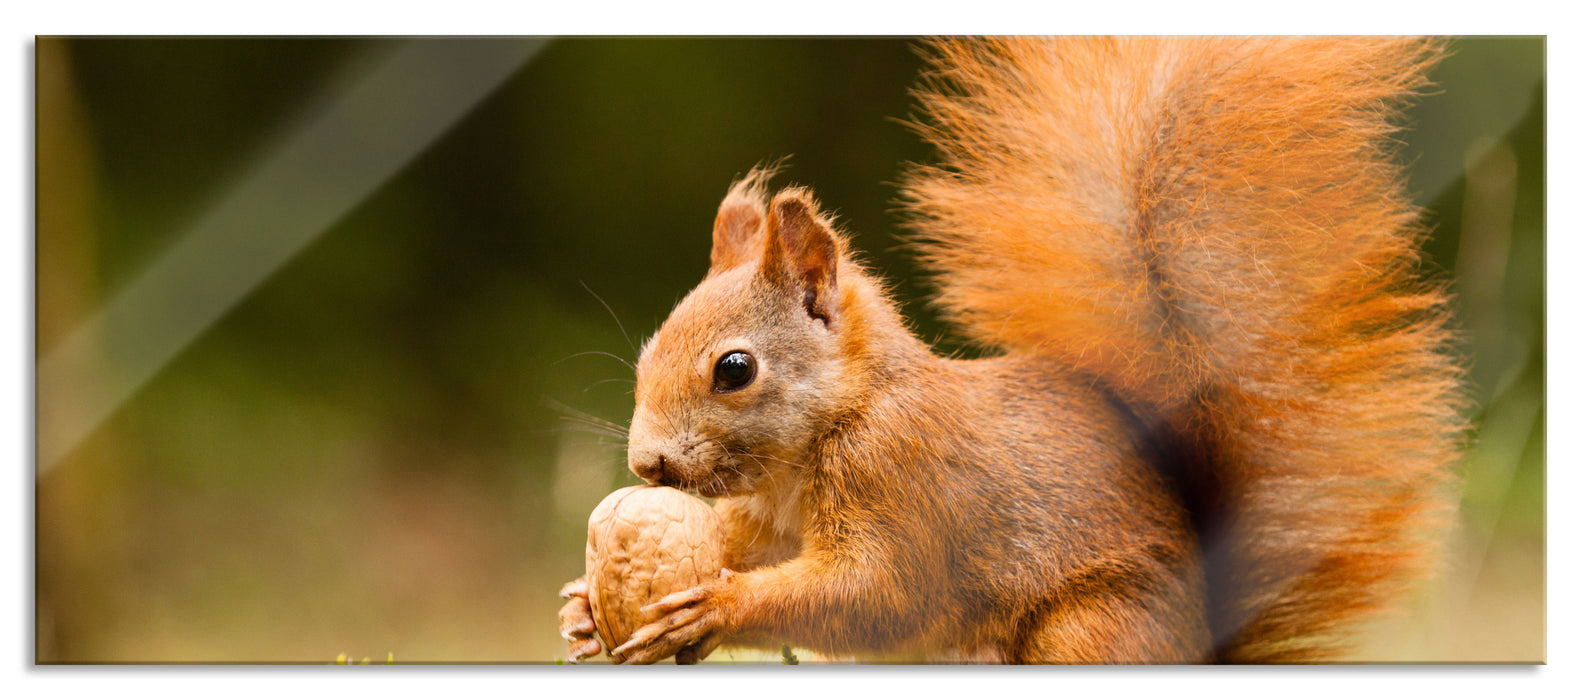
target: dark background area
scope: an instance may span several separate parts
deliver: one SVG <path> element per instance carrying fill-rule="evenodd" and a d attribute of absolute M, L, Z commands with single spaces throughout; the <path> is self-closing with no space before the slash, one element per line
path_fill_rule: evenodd
<path fill-rule="evenodd" d="M 731 181 L 756 163 L 792 156 L 777 184 L 809 184 L 894 287 L 921 334 L 955 348 L 924 302 L 927 291 L 899 243 L 895 183 L 904 165 L 931 155 L 903 125 L 920 59 L 905 39 L 567 39 L 552 42 L 459 122 L 207 330 L 37 482 L 37 661 L 333 661 L 338 654 L 402 661 L 551 661 L 565 652 L 554 625 L 558 585 L 580 573 L 586 515 L 607 491 L 631 483 L 620 444 L 576 429 L 581 413 L 624 424 L 632 402 L 627 367 L 595 350 L 632 359 L 632 341 L 651 332 L 707 268 L 713 210 Z M 1438 87 L 1413 110 L 1402 154 L 1434 232 L 1425 249 L 1432 266 L 1454 280 L 1479 408 L 1460 526 L 1448 541 L 1446 570 L 1400 619 L 1372 631 L 1360 658 L 1394 660 L 1541 660 L 1544 652 L 1544 40 L 1465 38 L 1434 74 Z M 145 270 L 291 130 L 304 104 L 334 97 L 346 66 L 397 46 L 397 40 L 39 39 L 37 43 L 37 359 Z"/>

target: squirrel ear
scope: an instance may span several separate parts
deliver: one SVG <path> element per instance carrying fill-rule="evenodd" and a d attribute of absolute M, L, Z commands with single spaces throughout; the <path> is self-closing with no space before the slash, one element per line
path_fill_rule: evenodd
<path fill-rule="evenodd" d="M 796 292 L 800 294 L 807 314 L 829 325 L 836 312 L 836 273 L 839 254 L 835 236 L 816 213 L 816 207 L 803 191 L 793 189 L 779 193 L 771 203 L 764 268 L 766 272 L 787 274 Z"/>
<path fill-rule="evenodd" d="M 738 196 L 734 190 L 722 203 L 715 219 L 713 230 L 713 245 L 711 253 L 711 270 L 724 270 L 752 260 L 760 248 L 763 232 L 763 217 L 760 203 Z"/>

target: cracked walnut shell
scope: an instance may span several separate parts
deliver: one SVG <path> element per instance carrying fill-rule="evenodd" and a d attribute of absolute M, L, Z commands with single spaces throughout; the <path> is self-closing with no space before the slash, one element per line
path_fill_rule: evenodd
<path fill-rule="evenodd" d="M 593 620 L 608 649 L 619 647 L 643 624 L 641 608 L 671 593 L 686 590 L 718 576 L 724 563 L 723 533 L 717 515 L 705 502 L 673 488 L 641 485 L 620 489 L 607 496 L 590 515 L 586 553 L 586 577 Z"/>

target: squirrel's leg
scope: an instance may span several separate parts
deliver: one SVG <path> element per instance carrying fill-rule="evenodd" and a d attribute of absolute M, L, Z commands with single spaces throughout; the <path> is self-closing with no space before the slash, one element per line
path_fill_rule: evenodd
<path fill-rule="evenodd" d="M 1170 568 L 1153 559 L 1125 566 L 1099 565 L 1079 573 L 1027 622 L 1031 632 L 1006 649 L 1009 659 L 1017 663 L 1127 664 L 1146 663 L 1201 663 L 1211 660 L 1211 639 L 1203 606 L 1205 585 L 1194 557 Z"/>
<path fill-rule="evenodd" d="M 914 646 L 931 617 L 927 582 L 898 580 L 881 557 L 828 559 L 816 555 L 800 557 L 777 566 L 742 575 L 730 590 L 733 611 L 730 637 L 733 643 L 775 647 L 783 643 L 831 654 L 890 651 Z"/>

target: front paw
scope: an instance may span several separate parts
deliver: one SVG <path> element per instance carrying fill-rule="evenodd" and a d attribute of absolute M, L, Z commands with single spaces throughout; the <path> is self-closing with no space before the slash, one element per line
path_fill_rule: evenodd
<path fill-rule="evenodd" d="M 693 664 L 703 659 L 719 645 L 729 631 L 733 597 L 726 578 L 718 580 L 667 596 L 643 609 L 647 623 L 635 632 L 627 642 L 609 652 L 612 660 L 624 664 L 651 664 L 675 655 L 678 664 Z"/>
<path fill-rule="evenodd" d="M 601 649 L 592 615 L 585 578 L 580 578 L 565 585 L 560 592 L 561 598 L 569 600 L 559 611 L 560 634 L 567 643 L 571 663 L 577 663 L 598 653 Z"/>

